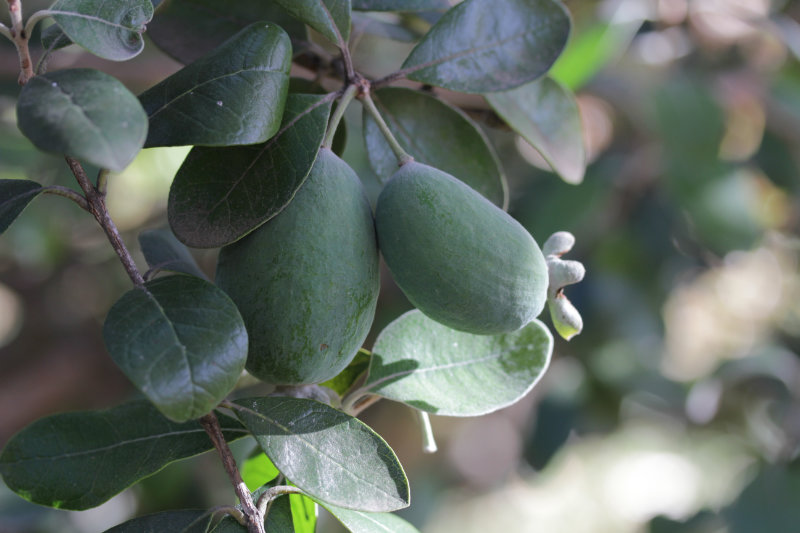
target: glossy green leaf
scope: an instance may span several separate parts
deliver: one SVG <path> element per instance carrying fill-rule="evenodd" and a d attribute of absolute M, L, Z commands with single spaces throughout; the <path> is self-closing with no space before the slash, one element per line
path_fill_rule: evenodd
<path fill-rule="evenodd" d="M 17 105 L 17 122 L 22 133 L 31 140 L 36 147 L 44 151 L 72 156 L 103 168 L 120 171 L 130 163 L 143 146 L 147 133 L 147 117 L 138 100 L 120 81 L 100 71 L 88 69 L 68 69 L 35 76 L 22 88 Z"/>
<path fill-rule="evenodd" d="M 172 57 L 185 64 L 190 63 L 207 54 L 254 21 L 268 21 L 276 24 L 285 30 L 293 41 L 303 41 L 307 39 L 307 31 L 305 25 L 288 15 L 285 10 L 271 2 L 260 0 L 238 0 L 224 3 L 217 0 L 166 0 L 157 7 L 153 20 L 148 25 L 147 34 L 159 48 Z"/>
<path fill-rule="evenodd" d="M 223 148 L 195 148 L 189 154 L 174 179 L 169 195 L 168 218 L 173 231 L 181 241 L 192 247 L 218 247 L 235 241 L 271 218 L 287 205 L 306 178 L 315 160 L 324 135 L 330 110 L 330 102 L 326 102 L 322 96 L 310 95 L 289 95 L 281 130 L 265 144 Z"/>
<path fill-rule="evenodd" d="M 320 501 L 320 504 L 342 523 L 352 533 L 420 533 L 415 527 L 395 514 L 387 513 L 375 513 L 359 511 L 337 507 Z"/>
<path fill-rule="evenodd" d="M 105 343 L 112 358 L 133 383 L 170 419 L 182 421 L 200 417 L 212 410 L 233 388 L 244 368 L 247 352 L 247 336 L 241 316 L 233 303 L 225 293 L 209 282 L 191 276 L 175 275 L 147 282 L 143 288 L 133 288 L 117 301 L 109 312 L 103 328 Z"/>
<path fill-rule="evenodd" d="M 508 200 L 507 184 L 498 157 L 483 132 L 466 114 L 432 95 L 406 88 L 385 88 L 374 92 L 375 103 L 390 129 L 405 150 L 417 160 L 451 174 L 467 184 L 500 207 L 505 208 Z M 387 181 L 398 169 L 397 160 L 376 123 L 368 113 L 364 113 L 364 136 L 370 163 L 375 172 L 383 181 Z"/>
<path fill-rule="evenodd" d="M 259 453 L 249 458 L 242 464 L 241 473 L 243 480 L 251 492 L 255 491 L 259 488 L 276 478 L 280 473 L 268 457 L 263 453 Z"/>
<path fill-rule="evenodd" d="M 294 528 L 294 533 L 315 533 L 317 518 L 317 509 L 315 501 L 301 494 L 289 494 L 289 500 L 291 509 L 292 521 Z"/>
<path fill-rule="evenodd" d="M 357 419 L 316 401 L 296 398 L 266 397 L 236 401 L 246 409 L 236 411 L 239 417 L 280 471 L 294 484 L 315 499 L 343 507 L 371 511 L 390 511 L 405 507 L 409 504 L 409 491 L 407 479 L 395 454 L 380 436 Z"/>
<path fill-rule="evenodd" d="M 531 81 L 543 75 L 548 70 L 565 46 L 570 29 L 570 19 L 567 11 L 558 0 L 466 0 L 447 12 L 431 29 L 426 36 L 413 50 L 403 65 L 403 70 L 410 79 L 462 92 L 479 93 L 507 90 Z"/>
<path fill-rule="evenodd" d="M 293 16 L 307 24 L 332 42 L 340 46 L 345 46 L 349 38 L 350 30 L 351 0 L 273 0 Z"/>
<path fill-rule="evenodd" d="M 582 182 L 586 165 L 586 157 L 584 148 L 580 114 L 576 100 L 570 91 L 548 76 L 539 80 L 516 88 L 509 91 L 490 93 L 485 96 L 490 105 L 508 124 L 514 130 L 536 149 L 559 176 L 568 183 L 577 184 Z"/>
<path fill-rule="evenodd" d="M 163 270 L 187 274 L 197 277 L 206 278 L 205 273 L 200 269 L 188 248 L 179 241 L 168 228 L 143 231 L 139 236 L 139 241 L 142 252 L 149 266 L 152 271 L 159 271 Z"/>
<path fill-rule="evenodd" d="M 153 16 L 153 7 L 150 0 L 117 0 L 110 2 L 103 0 L 58 0 L 48 11 L 68 37 L 73 41 L 98 56 L 109 60 L 120 61 L 131 59 L 140 53 L 144 47 L 143 34 L 147 24 Z"/>
<path fill-rule="evenodd" d="M 210 54 L 187 66 L 140 95 L 140 99 L 151 123 L 146 146 L 202 145 L 207 146 L 224 146 L 265 142 L 278 131 L 286 102 L 292 51 L 289 36 L 278 26 L 272 23 L 259 22 L 246 27 Z"/>
<path fill-rule="evenodd" d="M 135 518 L 108 530 L 104 533 L 162 533 L 166 532 L 175 533 L 206 533 L 213 520 L 213 515 L 209 511 L 197 510 L 180 510 L 162 512 Z M 247 531 L 243 527 L 241 531 Z"/>
<path fill-rule="evenodd" d="M 198 422 L 175 423 L 165 418 L 147 401 L 139 400 L 104 411 L 75 412 L 54 415 L 36 421 L 10 439 L 0 455 L 0 471 L 7 486 L 25 499 L 38 504 L 64 509 L 81 510 L 97 506 L 139 480 L 156 472 L 171 462 L 210 450 L 213 445 Z M 248 434 L 236 420 L 220 415 L 219 419 L 226 439 L 232 441 Z"/>
<path fill-rule="evenodd" d="M 512 404 L 530 391 L 544 373 L 549 363 L 553 346 L 553 337 L 542 323 L 535 320 L 519 330 L 499 335 L 477 335 L 453 330 L 430 319 L 416 309 L 401 316 L 380 333 L 373 348 L 373 357 L 364 391 L 391 399 L 434 414 L 454 416 L 475 416 L 485 414 Z"/>
<path fill-rule="evenodd" d="M 395 12 L 407 11 L 411 12 L 416 11 L 440 11 L 449 9 L 452 6 L 448 0 L 352 0 L 352 8 L 356 10 L 373 11 L 397 11 Z"/>
<path fill-rule="evenodd" d="M 28 180 L 6 179 L 0 179 L 0 235 L 4 232 L 32 200 L 42 192 L 43 187 L 38 183 Z"/>

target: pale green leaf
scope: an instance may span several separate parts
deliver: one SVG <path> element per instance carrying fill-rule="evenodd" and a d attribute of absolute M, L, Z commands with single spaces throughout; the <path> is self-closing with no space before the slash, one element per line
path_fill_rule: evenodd
<path fill-rule="evenodd" d="M 570 19 L 567 11 L 558 0 L 465 0 L 447 12 L 431 29 L 426 36 L 413 50 L 403 65 L 403 71 L 410 79 L 462 92 L 479 93 L 507 90 L 531 81 L 545 74 L 565 46 L 570 30 Z"/>
<path fill-rule="evenodd" d="M 142 400 L 129 403 L 104 411 L 75 412 L 53 415 L 36 421 L 10 439 L 0 455 L 0 471 L 7 486 L 24 498 L 34 503 L 64 509 L 81 510 L 96 507 L 139 480 L 156 472 L 171 462 L 210 450 L 213 446 L 204 429 L 195 421 L 176 423 L 164 418 L 151 403 Z M 219 420 L 226 438 L 229 442 L 249 434 L 236 420 L 220 415 Z"/>
<path fill-rule="evenodd" d="M 111 2 L 104 0 L 58 0 L 51 8 L 49 12 L 66 35 L 73 41 L 98 56 L 109 60 L 120 61 L 131 59 L 140 53 L 144 47 L 143 34 L 147 24 L 153 16 L 153 7 L 150 0 L 115 0 Z"/>
<path fill-rule="evenodd" d="M 375 513 L 359 511 L 337 507 L 320 501 L 320 504 L 342 523 L 352 533 L 420 533 L 415 527 L 395 514 L 387 513 Z"/>
<path fill-rule="evenodd" d="M 264 142 L 277 132 L 281 122 L 287 95 L 292 52 L 290 40 L 284 31 L 275 24 L 261 22 L 252 24 L 239 32 L 210 54 L 185 67 L 139 96 L 151 123 L 146 143 L 147 147 L 185 145 L 224 146 Z"/>
<path fill-rule="evenodd" d="M 243 480 L 251 492 L 253 492 L 276 478 L 280 473 L 268 457 L 263 453 L 259 453 L 249 458 L 241 465 L 241 473 Z"/>
<path fill-rule="evenodd" d="M 89 69 L 68 69 L 35 76 L 22 88 L 17 105 L 17 119 L 20 130 L 41 150 L 75 157 L 104 168 L 121 171 L 130 163 L 143 146 L 147 133 L 147 117 L 138 100 L 120 81 L 100 71 Z"/>
<path fill-rule="evenodd" d="M 556 173 L 567 183 L 578 184 L 583 180 L 586 164 L 586 159 L 579 110 L 575 97 L 564 87 L 549 77 L 507 91 L 485 94 L 486 99 L 495 111 L 520 135 L 538 151 Z"/>
<path fill-rule="evenodd" d="M 294 484 L 314 499 L 343 507 L 371 511 L 390 511 L 405 507 L 409 504 L 409 491 L 407 479 L 395 454 L 380 436 L 357 419 L 316 401 L 296 398 L 266 397 L 236 401 L 245 409 L 237 409 L 236 413 L 278 469 Z"/>
<path fill-rule="evenodd" d="M 317 518 L 317 505 L 314 501 L 306 496 L 299 494 L 290 494 L 288 498 L 290 502 L 293 526 L 294 526 L 294 533 L 315 533 Z"/>
<path fill-rule="evenodd" d="M 116 302 L 108 314 L 103 329 L 105 343 L 112 358 L 133 383 L 170 419 L 182 421 L 201 417 L 210 411 L 232 390 L 244 368 L 247 354 L 247 336 L 241 316 L 233 303 L 225 293 L 209 282 L 191 276 L 175 275 L 147 282 L 144 287 L 132 289 Z"/>
<path fill-rule="evenodd" d="M 375 342 L 368 378 L 361 390 L 400 402 L 433 414 L 456 416 L 478 416 L 511 405 L 531 390 L 544 373 L 549 363 L 553 346 L 553 337 L 542 323 L 535 320 L 517 331 L 496 335 L 476 335 L 451 329 L 427 317 L 418 310 L 413 310 L 401 316 L 382 331 Z"/>

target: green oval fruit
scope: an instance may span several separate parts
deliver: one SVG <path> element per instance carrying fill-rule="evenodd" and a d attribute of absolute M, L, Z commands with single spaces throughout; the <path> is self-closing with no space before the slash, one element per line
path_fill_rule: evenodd
<path fill-rule="evenodd" d="M 381 192 L 376 209 L 376 223 L 379 247 L 396 282 L 412 303 L 426 315 L 452 328 L 478 334 L 495 334 L 519 329 L 540 314 L 545 304 L 548 275 L 544 257 L 531 235 L 515 220 L 472 189 L 449 174 L 418 162 L 410 162 L 400 168 Z"/>
<path fill-rule="evenodd" d="M 249 349 L 246 367 L 250 373 L 267 382 L 279 384 L 318 383 L 334 377 L 351 361 L 364 341 L 373 320 L 379 287 L 378 255 L 372 213 L 360 181 L 352 169 L 328 149 L 323 148 L 305 182 L 289 205 L 275 217 L 244 238 L 222 249 L 219 256 L 216 281 L 233 299 L 242 314 L 249 336 Z"/>

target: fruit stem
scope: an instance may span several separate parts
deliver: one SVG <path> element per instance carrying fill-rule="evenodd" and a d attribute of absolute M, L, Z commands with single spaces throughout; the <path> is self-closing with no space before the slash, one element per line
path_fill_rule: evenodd
<path fill-rule="evenodd" d="M 384 137 L 388 142 L 398 161 L 398 166 L 402 166 L 410 162 L 414 161 L 414 158 L 405 151 L 394 136 L 372 100 L 368 90 L 364 90 L 359 97 L 367 111 L 376 122 Z"/>
<path fill-rule="evenodd" d="M 332 146 L 336 131 L 342 118 L 347 108 L 357 94 L 359 87 L 357 84 L 350 84 L 343 94 L 330 120 L 324 141 L 323 142 L 322 147 L 330 149 Z"/>

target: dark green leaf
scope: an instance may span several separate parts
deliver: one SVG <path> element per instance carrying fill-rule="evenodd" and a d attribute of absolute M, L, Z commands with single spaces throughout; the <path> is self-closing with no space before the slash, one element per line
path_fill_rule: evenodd
<path fill-rule="evenodd" d="M 312 499 L 300 494 L 290 494 L 289 497 L 294 533 L 315 533 L 317 518 L 317 512 L 316 503 Z"/>
<path fill-rule="evenodd" d="M 557 0 L 466 0 L 450 10 L 434 25 L 426 36 L 414 49 L 402 67 L 410 79 L 468 93 L 480 93 L 507 90 L 534 80 L 544 74 L 551 66 L 564 47 L 570 30 L 570 18 L 564 6 Z"/>
<path fill-rule="evenodd" d="M 222 520 L 212 529 L 210 533 L 247 533 L 247 528 L 238 523 L 233 517 L 229 516 Z M 292 529 L 281 529 L 279 528 L 274 530 L 277 533 L 292 533 Z M 272 523 L 270 518 L 269 517 L 266 522 L 268 524 Z M 274 529 L 268 529 L 269 532 L 272 533 Z"/>
<path fill-rule="evenodd" d="M 187 247 L 178 241 L 171 230 L 165 228 L 145 231 L 139 235 L 139 241 L 142 252 L 151 270 L 156 271 L 165 270 L 179 273 L 183 273 L 202 278 L 206 278 L 205 274 L 199 267 Z"/>
<path fill-rule="evenodd" d="M 351 0 L 273 0 L 284 8 L 288 13 L 312 27 L 332 42 L 340 46 L 346 46 L 350 31 Z"/>
<path fill-rule="evenodd" d="M 281 129 L 273 138 L 261 145 L 223 148 L 196 148 L 191 151 L 175 177 L 169 195 L 168 216 L 171 227 L 180 240 L 192 247 L 218 247 L 233 242 L 268 220 L 287 205 L 308 175 L 323 139 L 331 104 L 318 95 L 289 95 Z"/>
<path fill-rule="evenodd" d="M 333 378 L 320 384 L 331 389 L 341 396 L 347 392 L 358 378 L 364 374 L 368 368 L 370 359 L 369 353 L 360 349 L 354 358 L 343 371 Z"/>
<path fill-rule="evenodd" d="M 116 61 L 127 60 L 139 54 L 144 47 L 143 34 L 146 25 L 154 15 L 151 0 L 117 0 L 110 2 L 103 0 L 57 0 L 49 12 L 68 37 L 73 41 L 99 57 Z"/>
<path fill-rule="evenodd" d="M 375 513 L 359 511 L 341 508 L 322 502 L 318 502 L 324 507 L 344 525 L 348 529 L 353 533 L 419 533 L 415 527 L 406 521 L 396 515 L 389 513 Z"/>
<path fill-rule="evenodd" d="M 221 2 L 217 0 L 168 0 L 159 5 L 152 21 L 148 26 L 148 35 L 158 47 L 177 60 L 185 64 L 190 63 L 207 54 L 245 27 L 255 21 L 268 21 L 276 24 L 285 30 L 293 41 L 303 41 L 307 39 L 307 31 L 305 25 L 290 16 L 281 8 L 273 3 L 262 0 L 237 0 L 233 2 Z"/>
<path fill-rule="evenodd" d="M 0 179 L 0 235 L 4 232 L 31 201 L 42 192 L 43 187 L 39 184 L 33 181 L 28 180 L 6 179 Z"/>
<path fill-rule="evenodd" d="M 167 420 L 149 402 L 141 400 L 107 410 L 58 414 L 34 422 L 10 439 L 0 455 L 0 471 L 7 486 L 24 498 L 35 503 L 63 509 L 82 510 L 97 506 L 137 481 L 158 471 L 168 463 L 212 449 L 213 445 L 198 422 L 177 423 Z M 220 415 L 219 420 L 228 441 L 247 436 L 246 432 L 236 420 Z"/>
<path fill-rule="evenodd" d="M 469 185 L 498 206 L 505 208 L 508 200 L 506 181 L 498 158 L 485 135 L 463 112 L 431 95 L 404 88 L 386 88 L 375 92 L 375 103 L 392 132 L 403 147 L 418 161 L 447 172 Z M 370 164 L 381 179 L 387 181 L 398 169 L 397 160 L 377 125 L 368 113 L 364 113 L 364 135 Z"/>
<path fill-rule="evenodd" d="M 450 9 L 451 5 L 448 0 L 352 0 L 352 8 L 357 10 L 372 11 L 437 11 Z"/>
<path fill-rule="evenodd" d="M 252 493 L 262 486 L 276 478 L 280 473 L 268 457 L 263 453 L 258 453 L 244 462 L 241 468 L 241 473 L 243 480 Z"/>
<path fill-rule="evenodd" d="M 247 334 L 240 314 L 226 294 L 209 282 L 190 276 L 176 275 L 150 281 L 142 288 L 134 288 L 117 301 L 108 314 L 103 329 L 104 338 L 111 357 L 129 378 L 167 417 L 177 421 L 184 421 L 202 416 L 210 411 L 231 391 L 244 368 L 247 352 Z"/>
<path fill-rule="evenodd" d="M 373 511 L 388 511 L 406 507 L 409 502 L 409 492 L 407 480 L 401 466 L 394 453 L 381 437 L 357 419 L 316 401 L 294 398 L 267 397 L 236 401 L 246 409 L 237 410 L 237 414 L 281 472 L 294 484 L 315 499 L 342 507 Z"/>
<path fill-rule="evenodd" d="M 549 363 L 553 345 L 552 335 L 542 323 L 536 320 L 519 330 L 501 335 L 477 335 L 453 330 L 430 319 L 416 309 L 403 315 L 384 329 L 375 342 L 368 378 L 363 390 L 436 414 L 454 416 L 477 416 L 511 405 L 527 393 L 540 379 Z"/>
<path fill-rule="evenodd" d="M 137 98 L 118 80 L 102 72 L 89 69 L 68 69 L 35 76 L 22 89 L 17 105 L 17 116 L 19 129 L 41 150 L 75 157 L 104 168 L 121 171 L 130 163 L 143 146 L 147 133 L 147 118 Z"/>
<path fill-rule="evenodd" d="M 557 174 L 568 183 L 577 184 L 583 180 L 586 162 L 579 110 L 574 97 L 568 90 L 548 76 L 536 81 L 508 91 L 491 93 L 484 95 L 492 107 L 510 126 L 539 152 Z"/>
<path fill-rule="evenodd" d="M 45 50 L 54 50 L 65 47 L 72 44 L 72 40 L 68 37 L 58 25 L 54 23 L 42 31 L 41 38 L 42 45 Z"/>
<path fill-rule="evenodd" d="M 368 13 L 356 13 L 352 13 L 352 22 L 353 32 L 357 34 L 366 34 L 402 42 L 415 42 L 423 35 L 408 28 L 403 25 L 392 22 L 386 22 L 374 14 Z"/>
<path fill-rule="evenodd" d="M 209 511 L 195 510 L 182 510 L 178 511 L 167 511 L 135 518 L 108 530 L 104 533 L 206 533 L 213 519 L 213 515 Z M 247 531 L 243 527 L 241 531 Z"/>
<path fill-rule="evenodd" d="M 275 24 L 262 22 L 253 24 L 242 30 L 210 54 L 187 66 L 140 95 L 140 100 L 151 121 L 146 146 L 202 145 L 209 146 L 223 146 L 264 142 L 278 131 L 286 100 L 292 51 L 290 40 L 284 31 Z"/>

